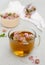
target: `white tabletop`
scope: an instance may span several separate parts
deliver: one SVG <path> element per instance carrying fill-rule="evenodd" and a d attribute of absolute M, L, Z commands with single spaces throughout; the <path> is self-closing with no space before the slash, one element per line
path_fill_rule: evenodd
<path fill-rule="evenodd" d="M 33 53 L 29 54 L 30 55 L 24 58 L 21 58 L 13 55 L 13 53 L 11 53 L 9 44 L 9 40 L 8 37 L 0 38 L 0 65 L 16 65 L 14 64 L 19 65 L 17 64 L 22 65 L 31 65 L 29 64 L 34 65 L 36 64 L 31 63 L 31 61 L 27 58 L 31 55 L 35 56 L 33 57 L 37 56 L 40 60 L 40 64 L 37 65 L 44 65 L 45 63 L 45 50 L 44 52 L 45 46 L 45 42 L 44 44 L 45 40 L 45 31 L 43 29 L 43 32 L 41 32 L 33 25 L 31 25 L 33 24 L 28 21 L 22 20 L 21 20 L 19 24 L 15 29 L 16 30 L 22 30 L 20 29 L 25 30 L 23 29 L 28 30 L 26 29 L 30 30 L 30 28 L 34 29 L 35 30 L 38 35 L 39 33 L 41 40 L 40 38 L 40 43 L 39 47 L 35 48 L 32 52 Z M 3 28 L 0 24 L 0 33 L 1 31 L 4 27 Z M 9 29 L 6 28 L 8 33 Z M 23 25 L 22 23 L 23 21 Z M 32 26 L 34 27 L 31 27 Z M 28 28 L 27 29 L 27 27 L 28 27 Z M 6 34 L 7 34 L 7 33 L 6 32 Z"/>
<path fill-rule="evenodd" d="M 28 63 L 27 59 L 25 62 L 25 59 L 22 63 L 21 58 L 19 61 L 19 58 L 13 55 L 10 51 L 9 42 L 8 37 L 6 38 L 0 38 L 0 65 L 19 65 L 17 64 L 22 65 L 31 65 L 29 64 L 34 65 L 36 64 L 32 64 L 31 62 Z M 33 52 L 36 53 L 31 55 L 34 55 L 35 57 L 35 55 L 39 57 L 40 59 L 40 64 L 38 65 L 45 65 L 45 42 L 44 44 L 45 40 L 45 31 L 44 29 L 41 35 L 41 40 L 39 48 L 38 48 Z M 45 20 L 45 13 L 44 15 L 45 11 L 45 8 L 44 10 L 45 4 L 45 0 L 32 0 L 31 2 L 36 6 L 39 12 L 44 18 Z M 7 4 L 8 4 L 9 0 L 3 0 L 5 1 L 1 0 L 0 4 L 1 6 L 0 5 L 0 10 L 1 10 L 5 9 Z M 20 0 L 25 6 L 27 4 L 31 1 L 29 0 L 28 1 L 28 2 L 25 0 Z M 1 27 L 0 29 L 2 29 Z M 27 64 L 26 62 L 27 60 Z"/>
<path fill-rule="evenodd" d="M 23 5 L 28 5 L 26 4 L 30 3 L 34 4 L 41 15 L 44 19 L 45 21 L 45 13 L 44 15 L 45 11 L 45 7 L 44 9 L 45 5 L 45 0 L 27 0 L 29 1 L 25 0 L 18 0 L 21 1 Z M 5 9 L 7 6 L 9 2 L 10 1 L 14 1 L 12 0 L 0 0 L 0 11 Z"/>

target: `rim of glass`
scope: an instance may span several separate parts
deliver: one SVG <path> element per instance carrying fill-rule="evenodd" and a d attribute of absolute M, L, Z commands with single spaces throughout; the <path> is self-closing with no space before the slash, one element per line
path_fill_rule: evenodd
<path fill-rule="evenodd" d="M 11 34 L 9 33 L 14 30 L 14 32 L 21 32 L 24 31 L 30 32 L 32 31 L 24 30 L 17 30 L 17 31 L 14 29 L 13 29 L 9 31 L 8 34 L 9 39 L 11 39 L 10 36 Z M 29 29 L 33 31 L 32 34 L 35 34 L 34 35 L 34 40 L 36 37 L 36 33 L 33 29 Z M 34 32 L 35 33 L 33 33 L 33 32 Z M 12 33 L 13 33 L 13 32 L 12 32 Z"/>

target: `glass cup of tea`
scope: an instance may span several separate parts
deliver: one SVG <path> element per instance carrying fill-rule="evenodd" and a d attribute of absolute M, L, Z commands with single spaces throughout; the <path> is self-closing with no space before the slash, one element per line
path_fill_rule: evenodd
<path fill-rule="evenodd" d="M 35 46 L 36 48 L 39 44 L 40 40 L 40 36 L 36 34 L 36 33 L 33 29 L 27 30 L 26 29 L 24 30 L 20 29 L 22 30 L 16 29 L 17 30 L 13 29 L 11 30 L 10 30 L 8 34 L 10 46 L 11 50 L 14 54 L 18 56 L 23 57 L 27 55 L 33 51 L 31 50 L 33 50 Z"/>

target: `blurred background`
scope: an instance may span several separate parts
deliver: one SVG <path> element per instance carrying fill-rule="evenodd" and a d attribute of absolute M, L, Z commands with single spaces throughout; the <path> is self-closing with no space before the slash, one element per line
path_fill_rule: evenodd
<path fill-rule="evenodd" d="M 40 14 L 44 19 L 45 21 L 45 0 L 19 0 L 23 5 L 27 5 L 27 4 L 31 3 L 36 6 L 37 9 Z M 0 11 L 5 10 L 3 9 L 7 8 L 7 6 L 10 1 L 15 1 L 13 0 L 0 0 Z"/>

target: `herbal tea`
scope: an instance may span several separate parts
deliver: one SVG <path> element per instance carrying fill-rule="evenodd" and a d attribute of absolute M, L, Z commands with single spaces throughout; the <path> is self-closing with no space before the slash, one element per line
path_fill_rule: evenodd
<path fill-rule="evenodd" d="M 34 34 L 30 32 L 24 31 L 20 32 L 14 32 L 10 34 L 10 45 L 11 49 L 15 55 L 20 56 L 25 56 L 29 54 L 32 50 L 34 47 Z"/>

